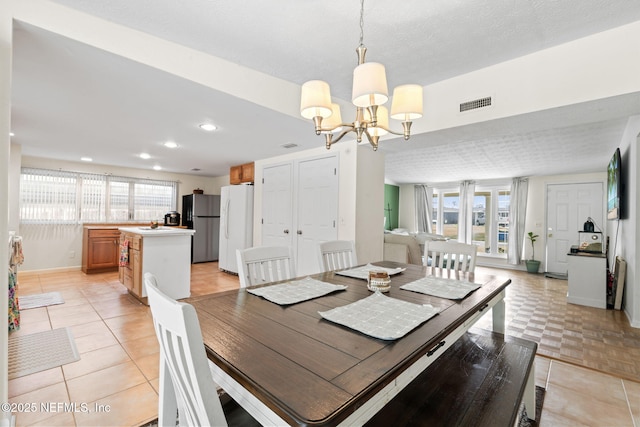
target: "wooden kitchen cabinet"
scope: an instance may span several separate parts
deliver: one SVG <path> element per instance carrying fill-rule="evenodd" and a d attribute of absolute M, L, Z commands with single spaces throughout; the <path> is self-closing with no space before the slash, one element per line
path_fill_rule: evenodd
<path fill-rule="evenodd" d="M 242 181 L 241 176 L 242 178 L 242 170 L 240 165 L 236 166 L 232 166 L 230 169 L 230 184 L 234 185 L 236 184 L 240 184 Z"/>
<path fill-rule="evenodd" d="M 254 164 L 252 161 L 251 163 L 241 164 L 243 165 L 232 166 L 230 169 L 230 184 L 235 185 L 235 184 L 250 183 L 254 183 Z"/>
<path fill-rule="evenodd" d="M 142 257 L 143 243 L 142 236 L 131 233 L 121 232 L 120 237 L 120 245 L 122 245 L 126 239 L 129 243 L 129 253 L 128 262 L 125 266 L 120 266 L 119 275 L 120 281 L 132 294 L 145 303 L 147 303 L 146 298 L 143 297 Z"/>
<path fill-rule="evenodd" d="M 117 228 L 97 227 L 86 226 L 83 231 L 82 271 L 87 274 L 111 271 L 116 271 L 118 268 L 119 246 L 119 240 L 120 232 Z"/>

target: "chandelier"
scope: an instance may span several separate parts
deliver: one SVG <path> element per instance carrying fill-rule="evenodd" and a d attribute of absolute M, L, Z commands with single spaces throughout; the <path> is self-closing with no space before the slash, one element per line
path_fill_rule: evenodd
<path fill-rule="evenodd" d="M 330 149 L 331 145 L 339 141 L 350 132 L 355 132 L 358 144 L 362 141 L 363 133 L 375 151 L 378 149 L 379 138 L 388 133 L 404 136 L 405 141 L 409 139 L 412 120 L 422 117 L 423 99 L 422 86 L 415 84 L 406 84 L 394 88 L 390 117 L 402 121 L 403 132 L 395 132 L 389 129 L 389 113 L 384 105 L 388 100 L 388 93 L 385 69 L 383 64 L 365 61 L 366 48 L 363 43 L 364 13 L 364 0 L 361 0 L 360 15 L 360 37 L 357 49 L 358 64 L 353 73 L 352 103 L 356 106 L 355 120 L 351 123 L 342 123 L 340 105 L 331 102 L 329 83 L 319 80 L 311 80 L 302 85 L 300 113 L 304 118 L 313 120 L 316 135 L 325 134 L 326 148 Z M 335 139 L 333 133 L 339 133 Z"/>

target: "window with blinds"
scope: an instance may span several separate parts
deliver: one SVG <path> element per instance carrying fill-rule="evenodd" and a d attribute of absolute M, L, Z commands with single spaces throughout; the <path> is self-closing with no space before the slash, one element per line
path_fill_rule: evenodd
<path fill-rule="evenodd" d="M 176 209 L 178 186 L 177 182 L 64 171 L 28 168 L 21 168 L 20 204 L 20 219 L 21 223 L 42 224 L 76 224 L 88 222 L 116 222 L 162 220 L 165 213 Z"/>

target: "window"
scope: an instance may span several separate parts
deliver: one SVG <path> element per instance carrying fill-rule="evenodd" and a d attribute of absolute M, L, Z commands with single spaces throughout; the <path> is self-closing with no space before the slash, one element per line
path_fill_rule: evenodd
<path fill-rule="evenodd" d="M 473 212 L 473 243 L 479 246 L 479 253 L 503 256 L 506 256 L 509 234 L 509 213 L 510 191 L 504 187 L 478 187 L 475 194 Z"/>
<path fill-rule="evenodd" d="M 490 186 L 482 186 L 476 185 L 472 218 L 472 227 L 473 231 L 472 242 L 478 246 L 478 253 L 506 258 L 509 235 L 509 214 L 510 190 L 508 185 Z M 433 228 L 436 232 L 452 239 L 458 239 L 459 201 L 459 192 L 442 189 L 434 189 L 434 194 L 432 200 L 432 208 Z"/>
<path fill-rule="evenodd" d="M 443 199 L 442 218 L 443 225 L 442 228 L 442 234 L 447 237 L 453 239 L 458 239 L 459 200 L 459 193 L 444 193 L 442 199 Z"/>
<path fill-rule="evenodd" d="M 20 202 L 20 218 L 22 223 L 41 224 L 75 224 L 87 222 L 113 222 L 158 220 L 168 211 L 175 210 L 177 205 L 177 182 L 134 178 L 41 169 L 23 168 L 21 172 Z"/>

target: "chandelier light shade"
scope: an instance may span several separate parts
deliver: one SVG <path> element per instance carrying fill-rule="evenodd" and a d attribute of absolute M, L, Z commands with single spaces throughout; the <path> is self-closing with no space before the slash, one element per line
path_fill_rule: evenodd
<path fill-rule="evenodd" d="M 336 103 L 332 103 L 331 106 L 332 114 L 328 117 L 323 120 L 322 124 L 325 128 L 331 130 L 323 130 L 322 133 L 336 133 L 342 131 L 343 127 L 342 126 L 342 122 L 340 106 Z"/>
<path fill-rule="evenodd" d="M 326 118 L 332 115 L 330 89 L 329 84 L 320 80 L 314 80 L 306 82 L 302 87 L 302 90 L 300 112 L 303 117 L 309 119 L 314 119 L 314 117 L 319 117 Z"/>
<path fill-rule="evenodd" d="M 423 87 L 414 84 L 400 85 L 394 89 L 391 110 L 391 118 L 399 120 L 408 121 L 422 117 L 423 105 Z"/>
<path fill-rule="evenodd" d="M 343 124 L 339 105 L 331 101 L 329 84 L 320 80 L 311 80 L 302 85 L 300 113 L 304 118 L 313 120 L 316 134 L 324 134 L 327 149 L 351 132 L 355 132 L 357 143 L 361 142 L 364 134 L 374 150 L 378 149 L 379 138 L 389 133 L 403 136 L 405 140 L 409 140 L 412 121 L 422 117 L 423 107 L 423 87 L 416 84 L 408 84 L 399 86 L 394 89 L 391 110 L 391 118 L 402 121 L 403 132 L 396 132 L 391 130 L 388 123 L 389 115 L 387 108 L 383 106 L 388 100 L 388 89 L 384 64 L 365 61 L 366 48 L 363 43 L 364 11 L 364 0 L 361 0 L 360 17 L 360 43 L 356 50 L 358 63 L 353 73 L 352 102 L 356 108 L 355 121 Z M 339 133 L 335 139 L 334 133 Z"/>
<path fill-rule="evenodd" d="M 389 128 L 389 117 L 387 108 L 383 106 L 379 106 L 377 112 L 377 125 L 368 129 L 369 132 L 372 137 L 378 137 L 383 136 L 389 133 L 387 129 Z M 366 115 L 369 117 L 368 112 Z"/>
<path fill-rule="evenodd" d="M 386 77 L 385 66 L 379 63 L 371 62 L 360 64 L 354 69 L 353 76 L 353 81 L 352 102 L 355 106 L 366 108 L 375 105 L 381 105 L 387 102 L 388 98 L 388 91 Z"/>

